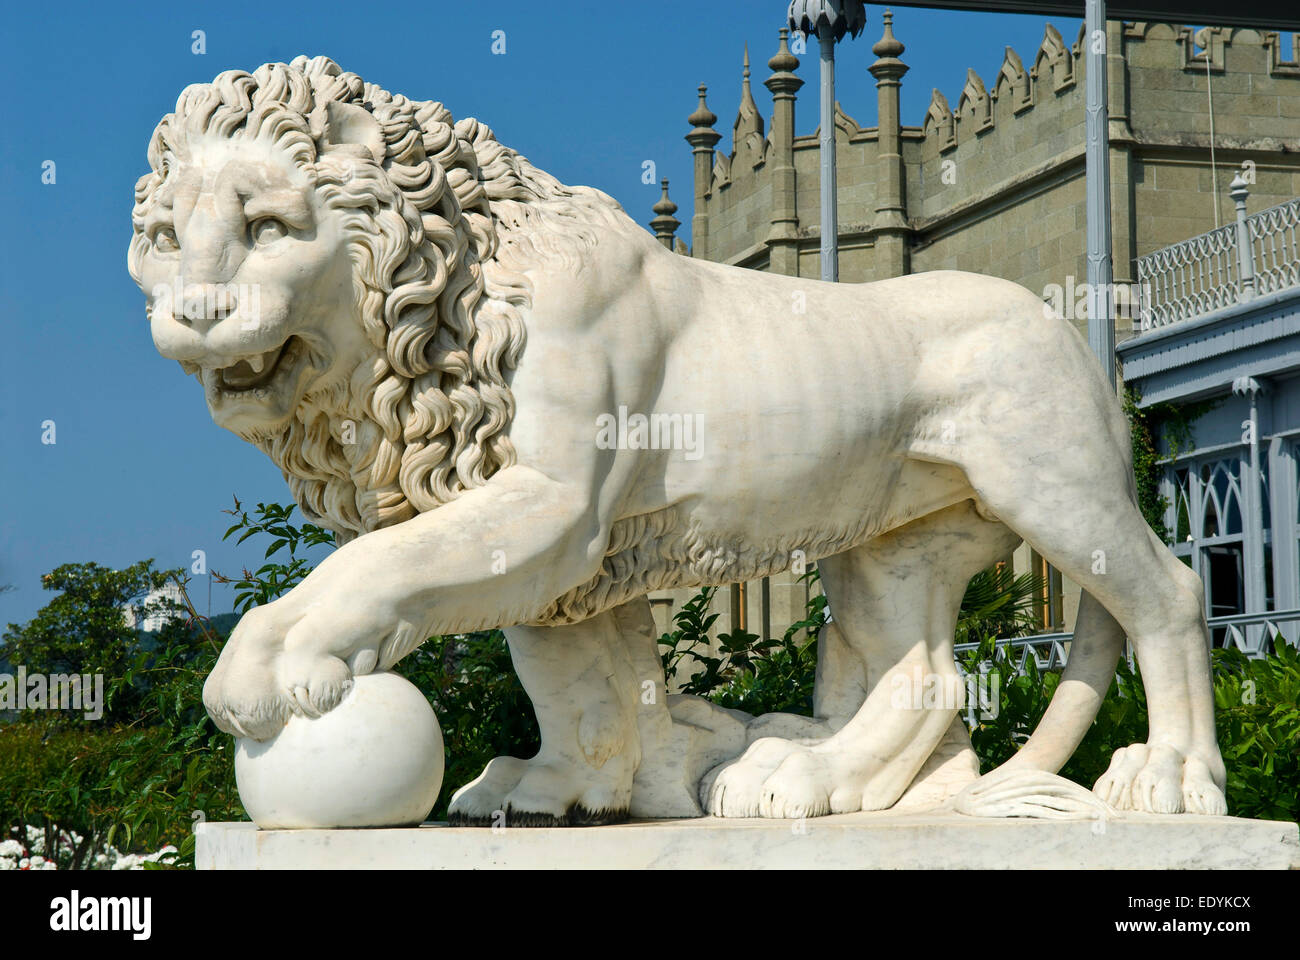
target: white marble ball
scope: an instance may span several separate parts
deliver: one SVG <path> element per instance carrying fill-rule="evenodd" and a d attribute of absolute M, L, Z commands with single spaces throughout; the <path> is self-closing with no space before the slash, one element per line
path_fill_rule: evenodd
<path fill-rule="evenodd" d="M 444 771 L 444 746 L 436 715 L 421 692 L 406 679 L 390 671 L 355 677 L 353 687 L 336 708 L 319 718 L 291 717 L 281 732 L 264 742 L 238 738 L 235 759 L 236 782 L 243 806 L 260 828 L 328 828 L 404 826 L 420 824 L 431 810 L 441 787 Z"/>

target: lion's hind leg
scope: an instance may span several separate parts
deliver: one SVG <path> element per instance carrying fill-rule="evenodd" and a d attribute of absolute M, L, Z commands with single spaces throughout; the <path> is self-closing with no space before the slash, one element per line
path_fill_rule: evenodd
<path fill-rule="evenodd" d="M 1013 550 L 1020 540 L 1000 524 L 981 519 L 969 500 L 917 520 L 866 544 L 818 563 L 833 615 L 844 636 L 868 666 L 868 695 L 851 720 L 829 737 L 814 743 L 769 737 L 755 741 L 743 756 L 714 770 L 700 786 L 707 808 L 715 816 L 793 818 L 889 808 L 899 800 L 948 733 L 964 702 L 964 687 L 953 660 L 953 631 L 969 577 Z"/>
<path fill-rule="evenodd" d="M 1174 556 L 1148 527 L 1135 503 L 1122 418 L 1116 409 L 1110 424 L 1083 415 L 1073 418 L 1069 435 L 1051 433 L 1030 422 L 997 422 L 997 433 L 976 436 L 954 456 L 984 504 L 1090 596 L 1081 608 L 1076 644 L 1110 645 L 1106 657 L 1095 650 L 1081 651 L 1103 666 L 1126 633 L 1134 646 L 1142 671 L 1149 707 L 1149 740 L 1118 751 L 1094 791 L 1113 806 L 1157 813 L 1224 813 L 1225 774 L 1215 735 L 1208 637 L 1200 579 Z M 1109 679 L 1109 675 L 1092 690 L 1065 691 L 1083 706 L 1069 716 L 1051 708 L 1035 736 L 1046 748 L 1035 764 L 1030 755 L 1039 745 L 1032 738 L 1020 767 L 1055 770 L 1086 731 Z"/>

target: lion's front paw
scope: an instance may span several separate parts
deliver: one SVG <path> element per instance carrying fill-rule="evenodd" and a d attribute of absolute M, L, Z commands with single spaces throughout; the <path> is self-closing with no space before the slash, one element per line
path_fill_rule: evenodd
<path fill-rule="evenodd" d="M 249 610 L 239 624 L 204 685 L 203 703 L 219 728 L 236 736 L 264 741 L 277 734 L 292 715 L 316 718 L 337 706 L 351 688 L 354 674 L 370 672 L 376 661 L 371 634 L 364 634 L 346 662 L 335 651 L 349 651 L 349 641 L 340 631 L 341 624 L 318 616 L 309 619 L 293 615 L 291 607 L 277 602 Z M 299 638 L 286 640 L 291 631 Z"/>
<path fill-rule="evenodd" d="M 493 826 L 504 818 L 505 798 L 517 785 L 528 768 L 528 760 L 503 756 L 489 762 L 482 773 L 472 781 L 458 789 L 451 799 L 448 810 L 448 822 L 454 826 Z"/>
<path fill-rule="evenodd" d="M 283 652 L 278 659 L 276 671 L 280 688 L 290 708 L 295 714 L 313 718 L 318 717 L 337 706 L 352 687 L 353 673 L 349 666 L 337 657 L 304 651 Z"/>
<path fill-rule="evenodd" d="M 203 690 L 203 703 L 218 728 L 237 737 L 265 740 L 275 735 L 293 713 L 291 705 L 278 688 L 274 671 L 275 652 L 248 633 L 237 630 L 225 646 L 216 666 L 205 682 Z"/>
<path fill-rule="evenodd" d="M 1165 814 L 1190 813 L 1210 815 L 1226 815 L 1227 807 L 1221 783 L 1216 780 L 1208 763 L 1196 754 L 1185 754 L 1171 747 L 1162 745 L 1134 744 L 1116 751 L 1107 771 L 1094 786 L 1094 793 L 1116 809 Z"/>
<path fill-rule="evenodd" d="M 597 768 L 585 763 L 538 756 L 530 760 L 499 757 L 490 762 L 481 775 L 454 795 L 449 806 L 449 822 L 453 825 L 519 827 L 544 826 L 585 826 L 620 822 L 627 819 L 631 799 L 632 767 L 626 757 L 618 755 Z"/>
<path fill-rule="evenodd" d="M 293 712 L 287 700 L 278 693 L 270 682 L 270 677 L 229 679 L 212 674 L 205 683 L 203 697 L 205 708 L 218 728 L 234 736 L 262 741 L 269 739 L 281 730 Z"/>

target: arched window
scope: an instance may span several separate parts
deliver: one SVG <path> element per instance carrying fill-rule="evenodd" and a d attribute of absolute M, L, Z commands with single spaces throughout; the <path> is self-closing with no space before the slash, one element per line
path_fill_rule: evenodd
<path fill-rule="evenodd" d="M 1246 472 L 1243 454 L 1218 455 L 1167 465 L 1165 492 L 1170 500 L 1167 522 L 1173 537 L 1172 551 L 1200 575 L 1206 586 L 1206 613 L 1210 618 L 1246 613 L 1245 590 L 1245 508 L 1242 484 Z M 1222 630 L 1215 630 L 1214 641 L 1217 647 L 1225 641 Z"/>

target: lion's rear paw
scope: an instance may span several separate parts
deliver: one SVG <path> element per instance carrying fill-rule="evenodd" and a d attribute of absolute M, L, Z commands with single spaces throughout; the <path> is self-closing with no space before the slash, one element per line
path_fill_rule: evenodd
<path fill-rule="evenodd" d="M 765 782 L 790 755 L 800 748 L 792 741 L 771 737 L 766 737 L 754 741 L 742 755 L 716 768 L 704 777 L 700 785 L 701 804 L 712 816 L 740 818 L 765 816 L 761 811 Z"/>
<path fill-rule="evenodd" d="M 1185 760 L 1182 783 L 1184 806 L 1187 813 L 1215 816 L 1227 816 L 1226 798 L 1223 791 L 1215 781 L 1209 766 L 1198 757 L 1190 756 Z"/>
<path fill-rule="evenodd" d="M 1207 763 L 1197 755 L 1185 755 L 1172 747 L 1161 745 L 1135 744 L 1115 752 L 1108 770 L 1094 786 L 1094 792 L 1117 809 L 1164 814 L 1190 813 L 1213 815 L 1226 815 L 1226 800 Z"/>
<path fill-rule="evenodd" d="M 860 758 L 835 748 L 830 742 L 798 742 L 767 738 L 756 741 L 742 757 L 718 769 L 701 785 L 708 813 L 721 817 L 757 817 L 779 819 L 795 819 L 886 808 L 896 801 L 906 783 L 894 785 L 891 778 Z"/>

